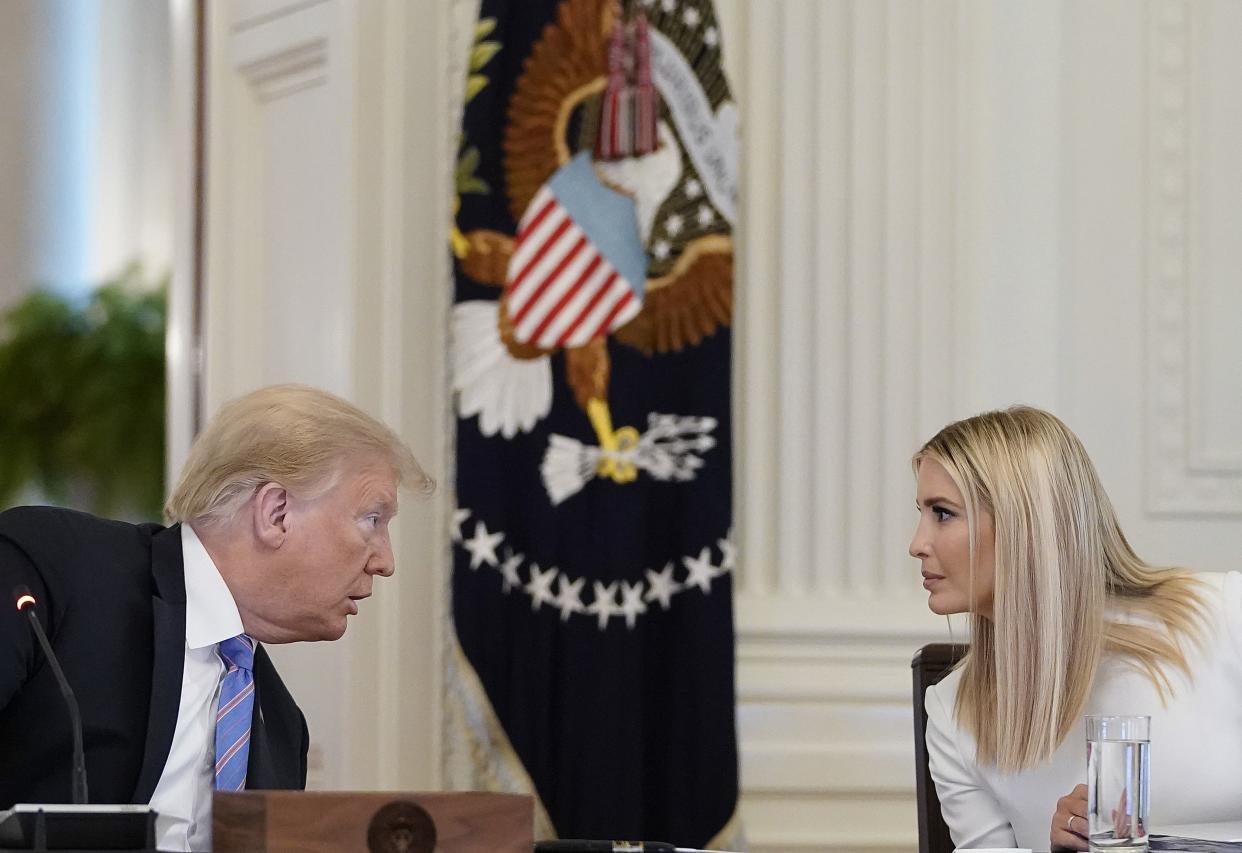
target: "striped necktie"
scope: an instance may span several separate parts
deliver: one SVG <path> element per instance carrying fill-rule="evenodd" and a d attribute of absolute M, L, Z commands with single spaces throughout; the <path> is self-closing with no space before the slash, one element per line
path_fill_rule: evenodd
<path fill-rule="evenodd" d="M 218 652 L 227 670 L 221 680 L 215 731 L 214 787 L 218 790 L 236 791 L 245 788 L 254 697 L 253 659 L 255 643 L 248 635 L 242 634 L 220 642 Z"/>

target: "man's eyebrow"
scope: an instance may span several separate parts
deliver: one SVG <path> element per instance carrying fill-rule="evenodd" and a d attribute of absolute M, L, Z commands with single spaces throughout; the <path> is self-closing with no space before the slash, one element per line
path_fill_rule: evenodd
<path fill-rule="evenodd" d="M 377 510 L 389 514 L 395 514 L 397 510 L 397 503 L 396 499 L 385 494 L 373 494 L 365 497 L 362 505 L 366 507 L 367 511 Z"/>

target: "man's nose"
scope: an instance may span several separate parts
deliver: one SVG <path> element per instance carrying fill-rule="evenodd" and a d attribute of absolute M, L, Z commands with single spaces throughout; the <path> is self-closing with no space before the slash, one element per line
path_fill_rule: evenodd
<path fill-rule="evenodd" d="M 391 577 L 395 570 L 395 558 L 390 544 L 385 542 L 372 557 L 367 566 L 367 572 L 371 574 L 377 574 L 384 577 Z"/>

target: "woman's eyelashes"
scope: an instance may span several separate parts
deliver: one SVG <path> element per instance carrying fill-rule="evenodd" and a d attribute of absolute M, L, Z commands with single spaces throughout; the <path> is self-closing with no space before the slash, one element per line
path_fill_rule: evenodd
<path fill-rule="evenodd" d="M 926 511 L 931 513 L 937 522 L 944 522 L 957 517 L 957 512 L 943 505 L 936 503 L 926 505 Z M 915 503 L 916 509 L 920 512 L 924 512 L 924 505 L 917 501 Z"/>

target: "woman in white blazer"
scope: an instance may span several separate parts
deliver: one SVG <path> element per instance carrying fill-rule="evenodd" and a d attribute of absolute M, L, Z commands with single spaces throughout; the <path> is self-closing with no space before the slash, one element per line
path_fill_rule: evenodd
<path fill-rule="evenodd" d="M 930 609 L 939 614 L 970 613 L 970 650 L 957 669 L 926 693 L 928 755 L 944 817 L 956 844 L 962 847 L 1022 846 L 1038 850 L 1087 850 L 1084 790 L 1086 771 L 1083 714 L 1146 714 L 1152 717 L 1150 822 L 1153 826 L 1242 819 L 1242 574 L 1196 573 L 1147 565 L 1131 549 L 1081 442 L 1059 419 L 1035 408 L 1016 407 L 969 418 L 946 426 L 914 455 L 919 521 L 909 552 L 920 561 Z"/>

